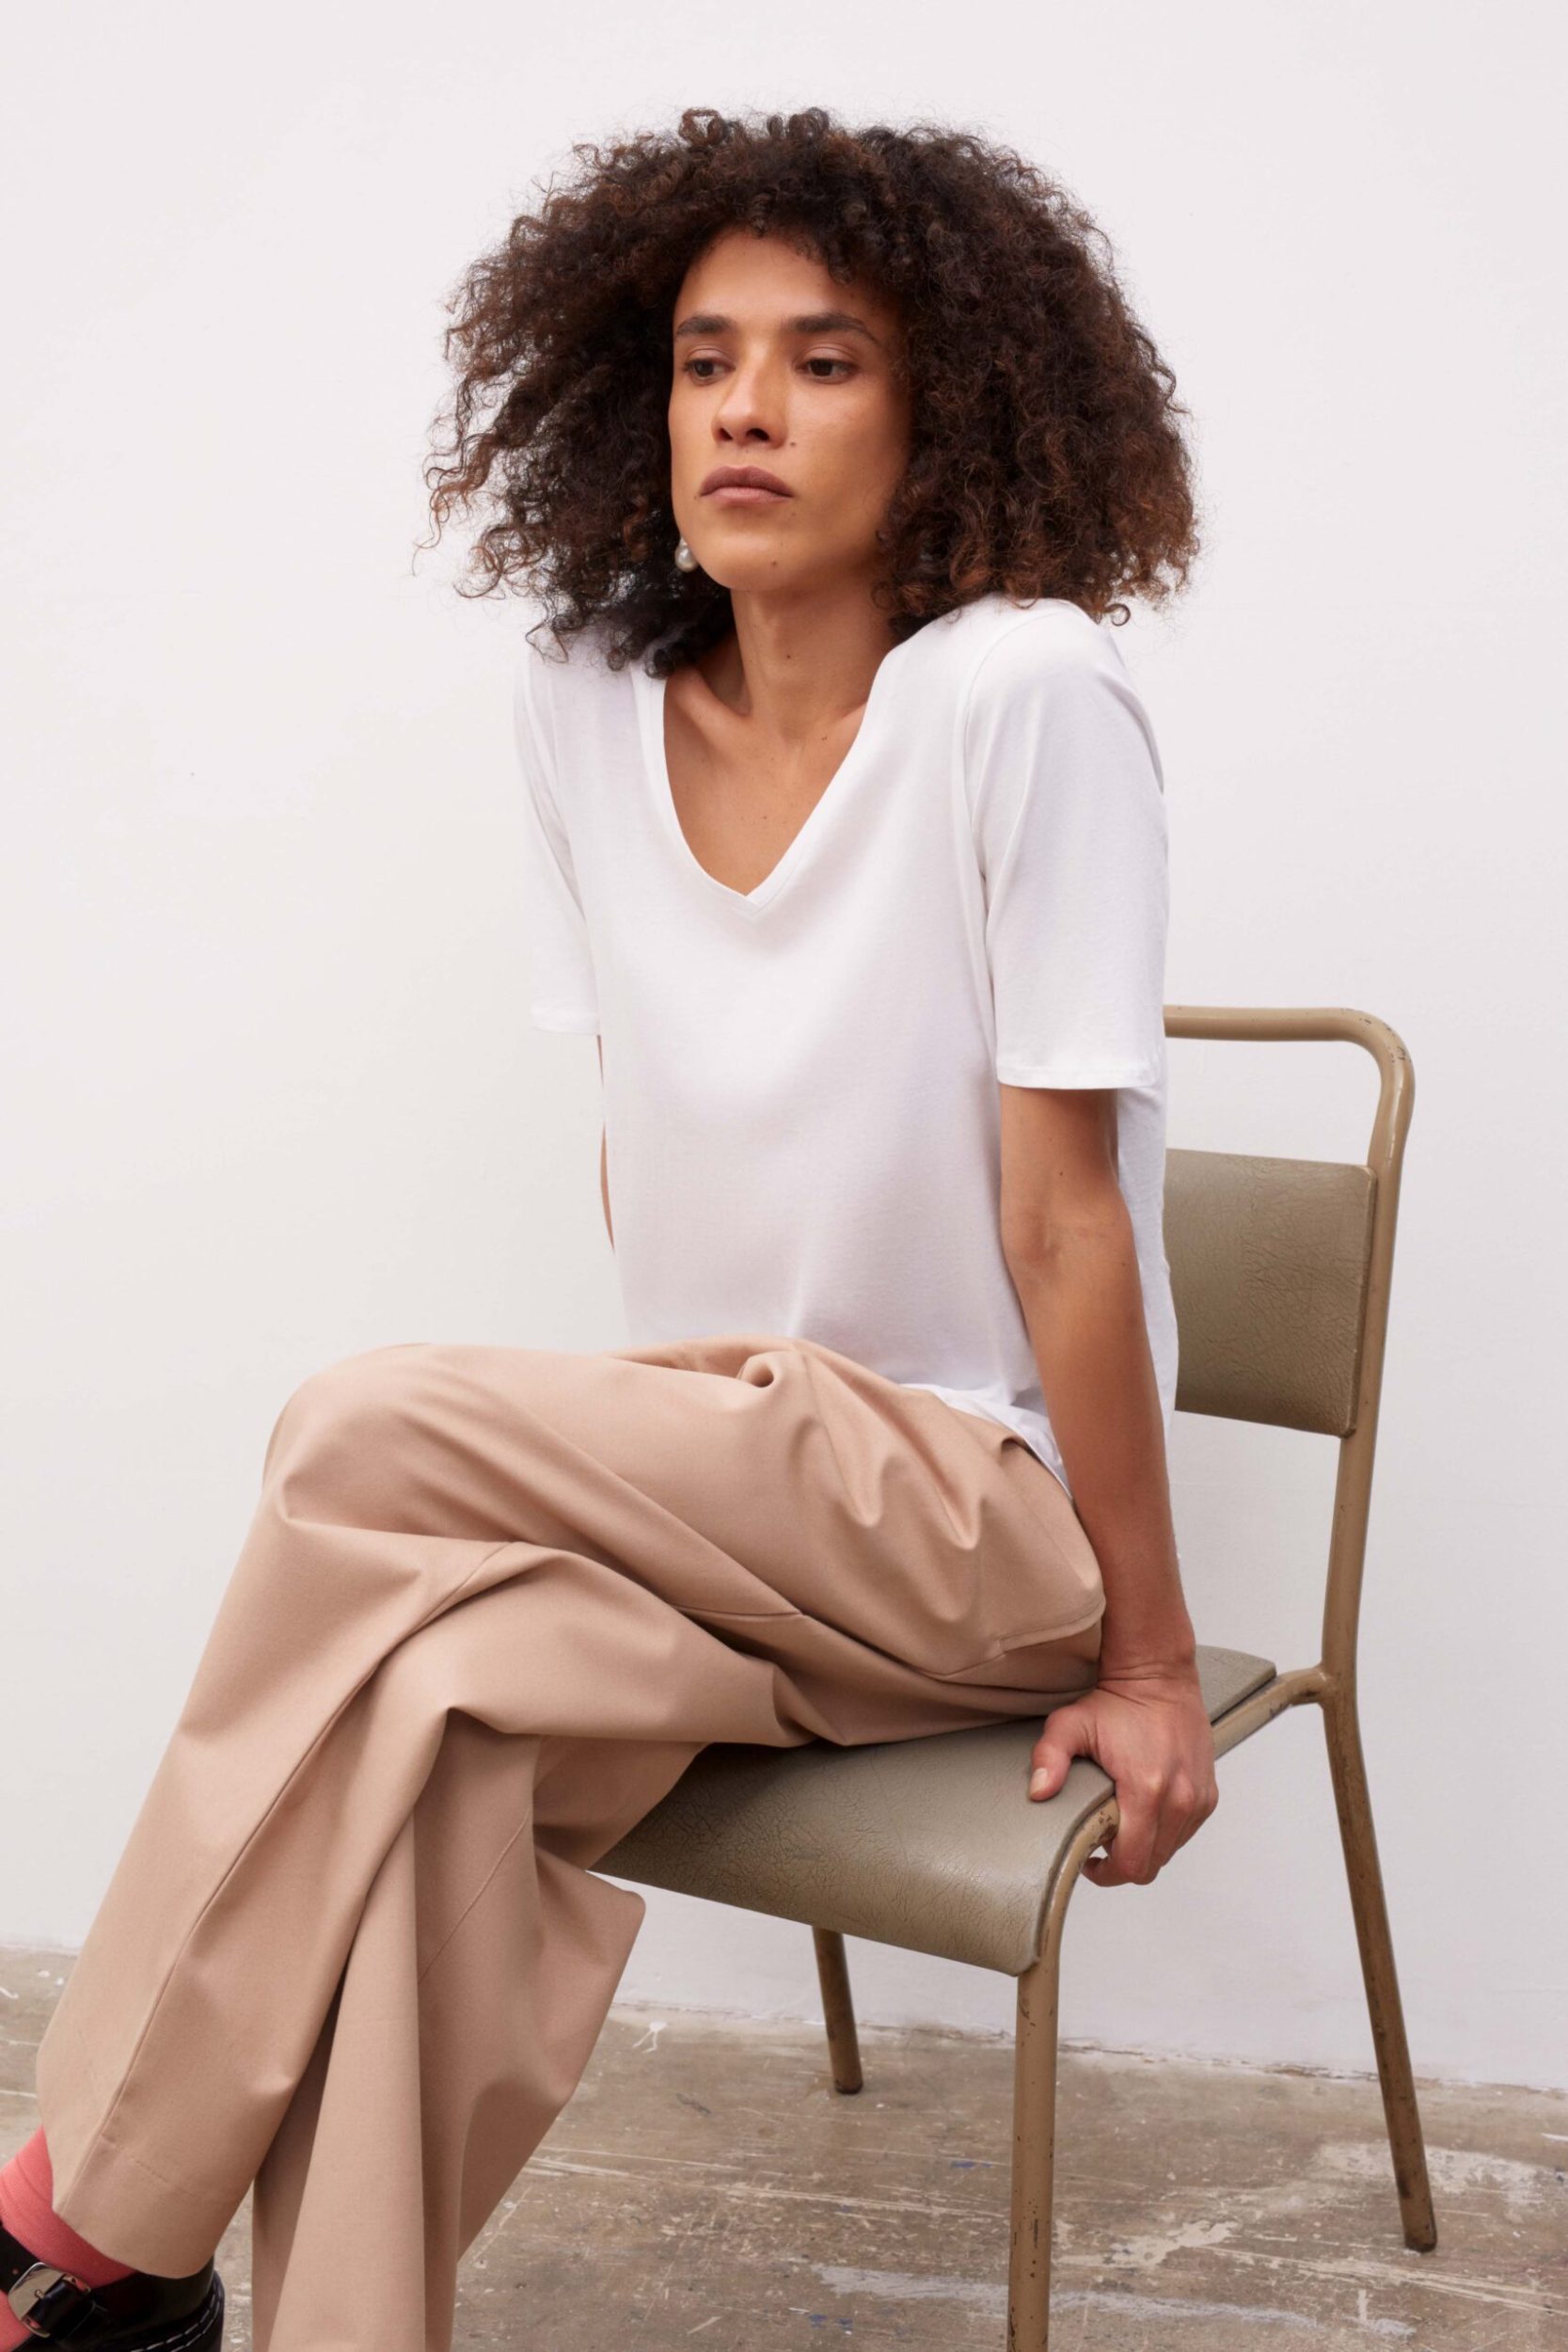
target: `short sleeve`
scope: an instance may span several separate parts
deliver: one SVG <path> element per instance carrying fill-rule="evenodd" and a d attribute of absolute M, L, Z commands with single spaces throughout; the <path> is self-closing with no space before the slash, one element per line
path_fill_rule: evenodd
<path fill-rule="evenodd" d="M 963 724 L 966 791 L 985 890 L 985 933 L 995 1015 L 995 1072 L 1001 1082 L 1019 1086 L 1096 1088 L 1154 1084 L 1164 1068 L 1164 985 L 1168 915 L 1167 827 L 1163 775 L 1151 727 L 1117 649 L 1088 614 L 1053 603 L 1036 607 L 983 653 L 971 677 Z"/>
<path fill-rule="evenodd" d="M 514 698 L 515 739 L 523 786 L 524 900 L 531 974 L 530 1017 L 534 1026 L 556 1031 L 598 1032 L 599 1016 L 592 951 L 567 832 L 560 812 L 555 785 L 554 733 L 542 677 L 543 657 L 525 641 L 515 670 Z"/>

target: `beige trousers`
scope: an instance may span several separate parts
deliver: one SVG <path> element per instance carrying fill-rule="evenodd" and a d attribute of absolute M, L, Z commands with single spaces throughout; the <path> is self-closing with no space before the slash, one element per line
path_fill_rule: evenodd
<path fill-rule="evenodd" d="M 1093 1683 L 1103 1594 L 1094 1553 L 1063 1486 L 1015 1434 L 811 1342 L 762 1332 L 597 1353 L 420 1342 L 369 1350 L 307 1377 L 272 1429 L 256 1512 L 176 1725 L 39 2051 L 38 2091 L 61 2217 L 114 2258 L 166 2275 L 192 2272 L 212 2253 L 253 2183 L 255 2352 L 448 2352 L 459 2260 L 579 2082 L 646 1910 L 643 1897 L 591 1870 L 710 1741 L 863 1744 L 1038 1713 Z"/>

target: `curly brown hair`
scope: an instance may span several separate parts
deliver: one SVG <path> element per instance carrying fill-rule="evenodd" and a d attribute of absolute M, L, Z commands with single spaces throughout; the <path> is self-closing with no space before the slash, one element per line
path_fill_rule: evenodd
<path fill-rule="evenodd" d="M 483 491 L 498 510 L 470 551 L 481 596 L 519 582 L 540 598 L 557 641 L 599 623 L 612 668 L 657 648 L 646 667 L 660 675 L 701 654 L 732 626 L 729 592 L 705 574 L 675 569 L 668 429 L 672 308 L 689 265 L 718 233 L 737 226 L 791 238 L 842 282 L 860 278 L 897 306 L 913 408 L 910 458 L 880 531 L 887 562 L 878 594 L 897 643 L 933 617 L 989 593 L 1070 598 L 1097 618 L 1128 619 L 1125 593 L 1163 605 L 1198 551 L 1191 465 L 1171 373 L 1124 297 L 1104 234 L 1058 184 L 1019 155 L 961 128 L 845 126 L 821 108 L 744 119 L 689 107 L 674 130 L 571 149 L 580 169 L 468 268 L 449 300 L 445 352 L 458 366 L 447 443 L 425 465 L 436 539 L 453 505 L 467 513 Z"/>

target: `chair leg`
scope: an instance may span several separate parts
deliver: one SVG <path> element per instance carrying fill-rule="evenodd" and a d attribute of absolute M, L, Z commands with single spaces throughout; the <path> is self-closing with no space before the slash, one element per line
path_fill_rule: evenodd
<path fill-rule="evenodd" d="M 1053 2220 L 1061 1942 L 1068 1905 L 1088 1854 L 1113 1833 L 1119 1816 L 1113 1798 L 1079 1830 L 1063 1855 L 1046 1905 L 1038 1957 L 1018 1979 L 1015 2044 L 1012 2170 L 1006 2352 L 1048 2352 L 1053 2254 Z"/>
<path fill-rule="evenodd" d="M 1372 1819 L 1354 1690 L 1341 1685 L 1325 1694 L 1323 1705 L 1329 1759 L 1405 2241 L 1414 2250 L 1431 2251 L 1437 2243 L 1437 2230 Z"/>
<path fill-rule="evenodd" d="M 834 2089 L 843 2094 L 860 2091 L 863 2082 L 853 2003 L 843 1935 L 838 1931 L 814 1928 L 813 1933 Z"/>
<path fill-rule="evenodd" d="M 1015 2052 L 1010 2239 L 1006 2352 L 1047 2352 L 1049 2341 L 1056 2082 L 1058 2042 L 1059 1946 L 1048 1943 L 1036 1963 L 1018 1979 Z"/>

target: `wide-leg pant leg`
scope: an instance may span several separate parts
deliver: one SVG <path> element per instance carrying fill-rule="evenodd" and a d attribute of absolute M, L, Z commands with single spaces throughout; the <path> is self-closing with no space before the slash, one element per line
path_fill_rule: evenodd
<path fill-rule="evenodd" d="M 120 2259 L 167 2274 L 193 2270 L 213 2250 L 254 2180 L 256 2352 L 446 2352 L 457 2262 L 579 2080 L 645 1911 L 642 1898 L 590 1870 L 711 1740 L 864 1742 L 1038 1710 L 1092 1681 L 1102 1597 L 1093 1551 L 1060 1486 L 1012 1435 L 812 1343 L 763 1333 L 595 1354 L 419 1343 L 369 1351 L 310 1376 L 273 1428 L 257 1511 L 171 1739 L 39 2051 L 38 2090 L 62 2217 Z"/>

